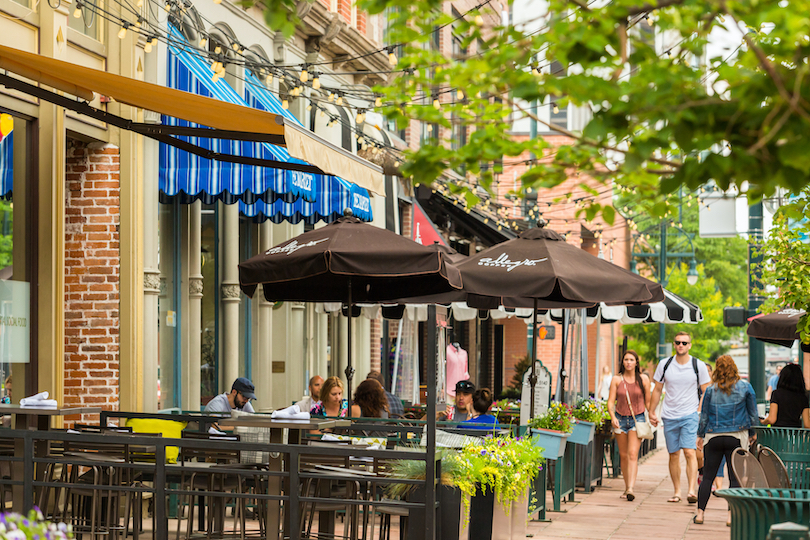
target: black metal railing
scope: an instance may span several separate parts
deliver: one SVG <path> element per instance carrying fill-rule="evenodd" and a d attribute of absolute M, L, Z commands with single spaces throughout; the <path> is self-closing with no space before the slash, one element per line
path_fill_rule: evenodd
<path fill-rule="evenodd" d="M 64 431 L 0 430 L 0 445 L 6 449 L 0 453 L 0 461 L 10 464 L 11 476 L 0 478 L 0 490 L 13 490 L 12 500 L 16 510 L 27 511 L 44 499 L 46 516 L 51 514 L 48 490 L 66 490 L 78 487 L 85 491 L 94 490 L 123 497 L 127 494 L 150 494 L 154 500 L 153 527 L 156 540 L 169 540 L 169 502 L 172 496 L 204 497 L 236 500 L 249 499 L 259 507 L 270 502 L 279 502 L 283 509 L 283 529 L 286 537 L 296 540 L 301 536 L 299 511 L 302 503 L 336 503 L 349 506 L 374 506 L 374 501 L 365 496 L 356 499 L 315 496 L 300 493 L 302 482 L 308 479 L 331 480 L 347 480 L 346 474 L 334 469 L 311 470 L 306 468 L 307 460 L 322 458 L 365 458 L 379 462 L 402 459 L 406 460 L 425 461 L 426 453 L 417 451 L 387 450 L 371 450 L 348 446 L 320 446 L 250 443 L 239 441 L 196 439 L 174 439 L 134 434 L 69 433 Z M 250 493 L 192 489 L 193 485 L 184 488 L 180 481 L 185 475 L 196 474 L 192 462 L 166 463 L 167 448 L 179 447 L 182 455 L 184 451 L 249 452 L 269 452 L 273 463 L 253 464 L 224 463 L 208 469 L 208 474 L 227 475 L 249 483 L 270 486 L 272 478 L 277 486 L 284 485 L 285 489 L 257 489 Z M 52 472 L 66 467 L 87 469 L 102 467 L 109 471 L 102 483 L 84 481 L 80 484 L 64 481 L 64 476 L 56 477 Z M 425 479 L 405 479 L 368 474 L 355 479 L 373 486 L 383 486 L 394 483 L 425 486 Z M 99 460 L 99 454 L 112 445 L 125 448 L 130 459 Z M 385 500 L 385 506 L 425 510 L 425 503 Z M 268 530 L 262 538 L 278 539 L 278 531 Z M 96 450 L 85 453 L 69 451 L 77 446 Z M 373 499 L 376 488 L 364 491 Z M 109 480 L 112 478 L 127 478 L 127 482 Z M 441 463 L 436 461 L 437 472 Z"/>

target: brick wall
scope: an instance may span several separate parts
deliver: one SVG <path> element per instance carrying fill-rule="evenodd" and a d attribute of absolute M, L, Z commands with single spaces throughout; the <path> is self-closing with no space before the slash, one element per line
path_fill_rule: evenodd
<path fill-rule="evenodd" d="M 119 151 L 117 147 L 100 143 L 87 144 L 71 140 L 68 147 L 66 171 L 65 282 L 65 406 L 99 406 L 108 410 L 117 410 L 119 397 L 119 279 L 120 255 L 118 226 L 120 222 L 119 177 Z"/>

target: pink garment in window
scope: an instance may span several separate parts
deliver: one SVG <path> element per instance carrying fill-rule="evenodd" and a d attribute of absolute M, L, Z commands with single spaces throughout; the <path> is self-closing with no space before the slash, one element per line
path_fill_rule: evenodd
<path fill-rule="evenodd" d="M 457 349 L 451 343 L 446 350 L 446 382 L 447 394 L 454 397 L 455 395 L 455 387 L 457 382 L 465 380 L 469 380 L 470 376 L 468 372 L 468 355 L 466 351 L 460 347 Z"/>

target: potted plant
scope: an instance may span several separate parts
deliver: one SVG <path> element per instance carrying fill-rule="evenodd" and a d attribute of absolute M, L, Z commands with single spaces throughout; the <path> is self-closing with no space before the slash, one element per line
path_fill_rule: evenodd
<path fill-rule="evenodd" d="M 541 448 L 535 445 L 531 437 L 503 436 L 483 439 L 481 444 L 469 445 L 451 459 L 458 461 L 456 484 L 464 495 L 465 523 L 460 538 L 469 540 L 488 539 L 496 540 L 525 537 L 525 525 L 529 515 L 533 510 L 528 499 L 529 488 L 537 474 L 543 470 L 544 461 Z"/>
<path fill-rule="evenodd" d="M 597 424 L 603 423 L 604 413 L 601 403 L 590 397 L 580 399 L 572 411 L 572 415 L 576 421 L 568 441 L 575 444 L 586 445 L 593 441 L 595 428 Z"/>
<path fill-rule="evenodd" d="M 513 533 L 522 538 L 517 528 L 525 525 L 529 509 L 528 493 L 535 476 L 543 467 L 542 449 L 534 445 L 531 437 L 484 437 L 479 444 L 471 444 L 458 451 L 447 451 L 442 455 L 441 500 L 441 537 L 454 540 L 462 538 L 471 540 L 509 538 Z M 425 463 L 421 461 L 402 460 L 392 463 L 391 476 L 406 479 L 423 479 Z M 423 488 L 414 489 L 414 485 L 394 484 L 387 489 L 389 495 L 399 498 L 407 497 L 414 502 L 424 499 Z M 425 520 L 419 518 L 425 510 L 417 509 L 411 511 L 409 523 L 418 524 Z M 409 538 L 419 538 L 420 533 L 417 527 L 409 527 Z M 464 511 L 459 513 L 462 499 Z"/>
<path fill-rule="evenodd" d="M 559 402 L 552 402 L 546 412 L 546 413 L 531 420 L 529 424 L 535 445 L 543 448 L 543 457 L 550 459 L 557 459 L 564 454 L 566 442 L 573 429 L 573 419 L 570 406 Z"/>

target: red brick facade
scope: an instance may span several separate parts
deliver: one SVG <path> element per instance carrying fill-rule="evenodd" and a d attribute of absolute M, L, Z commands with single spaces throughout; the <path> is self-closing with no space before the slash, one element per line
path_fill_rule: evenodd
<path fill-rule="evenodd" d="M 120 210 L 119 187 L 119 148 L 101 143 L 86 144 L 72 140 L 67 152 L 66 177 L 65 274 L 65 392 L 64 405 L 69 406 L 99 406 L 111 410 L 117 409 L 119 397 L 119 271 L 120 259 L 119 236 Z"/>

